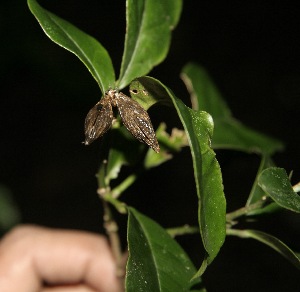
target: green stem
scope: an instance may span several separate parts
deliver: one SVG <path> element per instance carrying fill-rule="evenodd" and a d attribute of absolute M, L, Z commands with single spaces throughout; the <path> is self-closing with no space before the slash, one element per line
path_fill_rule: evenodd
<path fill-rule="evenodd" d="M 126 214 L 127 212 L 127 208 L 125 203 L 121 202 L 115 198 L 114 198 L 109 190 L 110 189 L 99 188 L 97 192 L 100 198 L 105 201 L 108 202 L 115 207 L 118 212 L 122 214 Z"/>
<path fill-rule="evenodd" d="M 116 265 L 117 269 L 116 273 L 118 277 L 122 277 L 125 275 L 125 271 L 123 265 L 123 258 L 120 240 L 118 233 L 118 226 L 116 222 L 113 218 L 110 208 L 108 204 L 105 200 L 103 200 L 104 216 L 104 227 L 109 237 L 109 239 L 111 246 L 112 252 L 116 261 Z"/>
<path fill-rule="evenodd" d="M 226 220 L 227 222 L 231 222 L 235 219 L 239 217 L 243 216 L 250 212 L 254 210 L 262 207 L 265 202 L 266 198 L 267 197 L 263 197 L 262 199 L 254 203 L 236 210 L 232 212 L 227 214 L 226 216 Z"/>
<path fill-rule="evenodd" d="M 116 199 L 129 187 L 137 180 L 138 176 L 138 174 L 133 174 L 129 176 L 122 182 L 110 192 L 112 197 L 112 198 Z"/>
<path fill-rule="evenodd" d="M 96 176 L 97 178 L 98 186 L 99 190 L 100 188 L 102 189 L 107 188 L 107 185 L 105 181 L 105 172 L 107 164 L 107 160 L 103 160 L 100 167 L 98 172 Z"/>
<path fill-rule="evenodd" d="M 171 228 L 168 228 L 167 231 L 171 237 L 175 237 L 181 235 L 192 234 L 199 233 L 199 228 L 194 226 L 185 225 L 183 226 Z"/>
<path fill-rule="evenodd" d="M 232 236 L 236 236 L 242 238 L 247 238 L 249 237 L 245 231 L 244 230 L 230 229 L 226 229 L 226 234 Z"/>
<path fill-rule="evenodd" d="M 107 186 L 105 182 L 106 170 L 106 166 L 107 162 L 108 161 L 104 160 L 100 167 L 99 171 L 97 175 L 98 184 L 98 188 L 97 192 L 103 204 L 104 215 L 103 217 L 104 223 L 104 227 L 108 236 L 112 252 L 116 262 L 117 270 L 117 277 L 123 277 L 125 273 L 123 262 L 122 247 L 121 249 L 120 239 L 118 233 L 118 225 L 114 219 L 108 202 L 114 205 L 117 209 L 121 209 L 121 207 L 125 208 L 122 203 L 113 198 L 110 194 L 110 189 L 108 185 Z"/>

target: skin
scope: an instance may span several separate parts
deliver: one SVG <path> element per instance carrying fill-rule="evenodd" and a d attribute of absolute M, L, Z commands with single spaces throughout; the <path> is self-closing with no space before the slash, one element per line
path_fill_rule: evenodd
<path fill-rule="evenodd" d="M 44 228 L 35 226 L 21 226 L 15 228 L 5 236 L 0 243 L 0 292 L 7 292 L 21 291 L 26 292 L 89 292 L 93 291 L 104 292 L 118 292 L 122 291 L 120 283 L 116 276 L 116 266 L 107 241 L 105 237 L 86 232 Z"/>

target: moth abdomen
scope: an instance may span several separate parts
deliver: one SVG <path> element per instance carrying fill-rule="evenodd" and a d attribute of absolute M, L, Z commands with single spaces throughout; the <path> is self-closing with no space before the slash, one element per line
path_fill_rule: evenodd
<path fill-rule="evenodd" d="M 96 104 L 88 113 L 85 120 L 85 139 L 84 144 L 87 145 L 91 144 L 95 140 L 103 135 L 108 131 L 112 124 L 113 118 L 113 112 L 111 104 L 109 98 L 105 96 L 105 97 Z"/>

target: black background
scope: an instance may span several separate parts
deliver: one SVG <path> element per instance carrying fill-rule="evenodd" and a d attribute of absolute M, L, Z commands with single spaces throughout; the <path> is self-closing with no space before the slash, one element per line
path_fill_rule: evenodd
<path fill-rule="evenodd" d="M 96 194 L 97 186 L 95 176 L 98 167 L 101 148 L 99 141 L 86 148 L 83 144 L 83 124 L 86 113 L 99 99 L 101 94 L 96 83 L 84 66 L 76 57 L 53 43 L 47 38 L 30 12 L 25 1 L 6 1 L 0 6 L 1 26 L 0 67 L 1 75 L 0 124 L 1 129 L 0 174 L 0 183 L 11 189 L 22 214 L 22 222 L 62 228 L 71 228 L 102 232 L 102 208 Z M 227 2 L 185 0 L 179 25 L 174 32 L 169 54 L 166 60 L 149 74 L 170 87 L 178 96 L 188 103 L 188 96 L 179 76 L 182 67 L 189 61 L 197 62 L 206 68 L 225 97 L 235 117 L 247 125 L 283 141 L 287 147 L 284 152 L 276 154 L 274 158 L 277 165 L 294 172 L 292 183 L 296 183 L 300 177 L 299 148 L 300 68 L 299 43 L 300 23 L 298 6 L 267 1 L 233 1 Z M 203 278 L 208 291 L 296 291 L 298 286 L 299 273 L 293 266 L 272 250 L 256 241 L 228 238 L 216 260 L 208 269 Z M 189 152 L 186 148 L 171 161 L 148 173 L 126 192 L 124 200 L 167 227 L 186 223 L 197 224 L 196 197 L 194 193 L 192 165 Z M 125 3 L 121 1 L 45 1 L 39 1 L 44 7 L 71 22 L 84 31 L 98 39 L 108 51 L 118 74 L 122 55 L 125 29 Z M 257 155 L 217 150 L 217 157 L 222 167 L 228 212 L 240 207 L 245 203 L 259 164 Z M 295 250 L 299 249 L 299 216 L 284 211 L 270 218 L 262 218 L 261 222 L 243 226 L 260 229 L 271 233 L 280 238 Z M 201 246 L 199 237 L 189 236 L 179 241 L 187 249 L 198 266 L 201 260 Z M 166 120 L 170 126 L 181 126 L 174 113 L 163 109 L 150 110 L 155 127 L 161 121 Z M 117 215 L 124 236 L 127 218 Z"/>

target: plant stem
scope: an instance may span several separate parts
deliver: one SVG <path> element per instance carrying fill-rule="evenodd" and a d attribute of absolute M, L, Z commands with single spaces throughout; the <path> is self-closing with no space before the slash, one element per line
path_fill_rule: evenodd
<path fill-rule="evenodd" d="M 103 200 L 104 216 L 104 227 L 109 237 L 109 239 L 111 246 L 112 252 L 114 256 L 116 261 L 117 271 L 117 276 L 120 277 L 124 277 L 125 273 L 123 266 L 123 259 L 121 245 L 118 233 L 118 226 L 114 219 L 113 218 L 110 208 L 108 204 L 105 200 Z"/>
<path fill-rule="evenodd" d="M 97 192 L 101 199 L 106 201 L 107 202 L 108 202 L 115 207 L 118 212 L 122 214 L 126 214 L 127 212 L 127 208 L 125 203 L 121 202 L 113 197 L 110 191 L 108 190 L 102 189 L 98 189 L 98 191 Z"/>
<path fill-rule="evenodd" d="M 123 262 L 122 250 L 118 233 L 118 226 L 116 222 L 113 217 L 113 215 L 109 206 L 108 202 L 113 204 L 118 210 L 122 207 L 125 208 L 123 204 L 117 200 L 112 198 L 110 194 L 110 188 L 106 185 L 105 180 L 105 171 L 107 162 L 108 161 L 104 160 L 99 169 L 97 176 L 98 184 L 98 188 L 97 192 L 103 204 L 104 215 L 103 217 L 104 223 L 104 227 L 108 236 L 114 258 L 115 258 L 117 269 L 117 277 L 124 277 L 125 273 Z"/>
<path fill-rule="evenodd" d="M 259 208 L 265 203 L 266 197 L 262 197 L 262 199 L 254 203 L 236 210 L 232 212 L 227 214 L 226 216 L 226 220 L 227 222 L 231 222 L 236 218 L 240 217 L 247 214 L 248 213 L 254 210 Z"/>
<path fill-rule="evenodd" d="M 194 226 L 184 225 L 183 226 L 171 228 L 168 228 L 167 231 L 170 235 L 171 237 L 175 237 L 180 235 L 191 234 L 199 233 L 199 228 Z"/>
<path fill-rule="evenodd" d="M 249 237 L 245 231 L 244 230 L 230 229 L 226 229 L 226 234 L 229 235 L 233 236 L 237 236 L 241 238 L 247 238 Z"/>
<path fill-rule="evenodd" d="M 138 176 L 137 174 L 133 174 L 129 176 L 122 182 L 110 192 L 112 197 L 116 199 L 129 187 L 137 180 Z"/>

